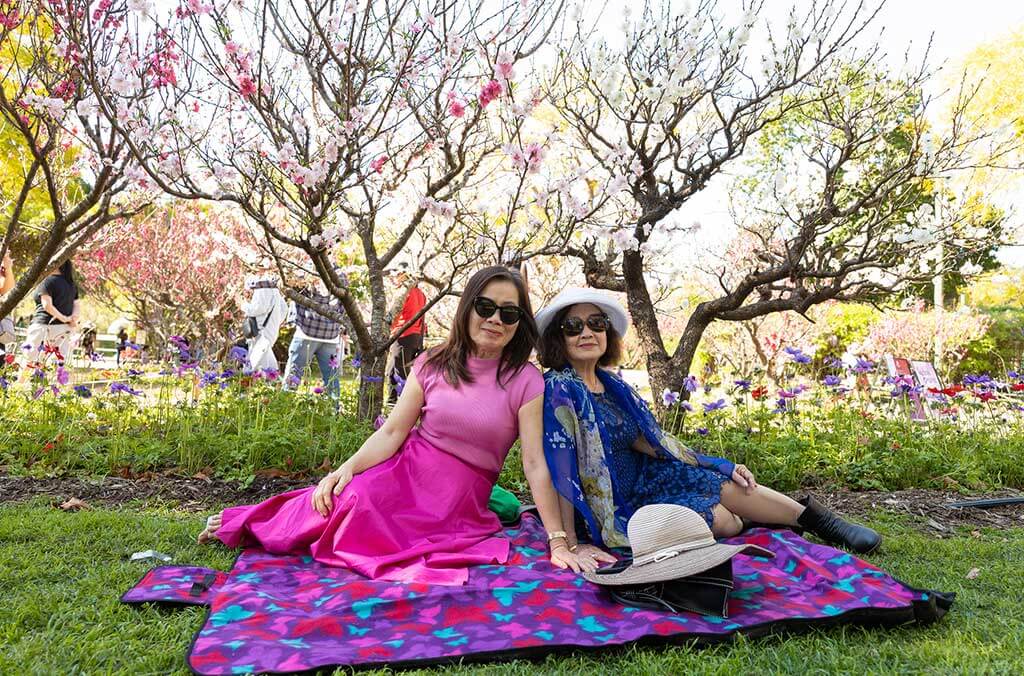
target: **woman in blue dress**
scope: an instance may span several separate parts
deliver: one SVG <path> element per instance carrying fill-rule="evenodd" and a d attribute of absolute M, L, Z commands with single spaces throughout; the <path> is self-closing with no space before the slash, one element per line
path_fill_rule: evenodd
<path fill-rule="evenodd" d="M 552 479 L 563 500 L 563 523 L 574 524 L 573 511 L 597 546 L 627 547 L 626 526 L 631 515 L 642 505 L 665 503 L 683 505 L 704 516 L 716 537 L 730 537 L 744 530 L 744 521 L 809 530 L 825 541 L 863 554 L 875 550 L 882 540 L 875 531 L 843 520 L 811 497 L 798 501 L 759 484 L 746 466 L 692 451 L 660 428 L 644 400 L 609 369 L 619 361 L 622 337 L 628 327 L 628 317 L 616 300 L 590 289 L 567 289 L 537 315 L 541 363 L 545 368 L 544 447 Z M 569 545 L 582 555 L 609 560 L 598 547 L 579 544 L 574 528 L 569 531 Z"/>

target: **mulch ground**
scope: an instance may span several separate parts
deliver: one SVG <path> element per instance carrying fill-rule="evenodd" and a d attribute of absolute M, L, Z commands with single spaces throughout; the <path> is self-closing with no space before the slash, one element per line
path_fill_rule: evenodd
<path fill-rule="evenodd" d="M 48 498 L 56 508 L 73 497 L 97 508 L 161 506 L 196 512 L 209 512 L 227 505 L 254 503 L 281 492 L 311 485 L 310 479 L 272 476 L 258 477 L 248 486 L 202 477 L 188 477 L 160 474 L 151 474 L 138 478 L 105 477 L 96 479 L 73 477 L 42 478 L 0 476 L 0 505 L 18 503 L 39 497 Z M 963 500 L 1008 497 L 1024 497 L 1024 493 L 1012 490 L 996 490 L 980 495 L 966 495 L 948 491 L 916 489 L 899 491 L 815 491 L 815 497 L 841 514 L 854 519 L 882 511 L 902 515 L 921 530 L 939 538 L 953 536 L 957 527 L 994 528 L 1024 527 L 1024 504 L 985 508 L 949 508 L 949 503 Z"/>

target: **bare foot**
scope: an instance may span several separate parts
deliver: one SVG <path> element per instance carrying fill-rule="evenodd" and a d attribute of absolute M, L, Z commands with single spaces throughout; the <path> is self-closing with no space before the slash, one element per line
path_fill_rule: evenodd
<path fill-rule="evenodd" d="M 200 544 L 204 544 L 212 540 L 222 521 L 222 515 L 218 513 L 207 518 L 205 529 L 198 535 L 197 542 Z"/>

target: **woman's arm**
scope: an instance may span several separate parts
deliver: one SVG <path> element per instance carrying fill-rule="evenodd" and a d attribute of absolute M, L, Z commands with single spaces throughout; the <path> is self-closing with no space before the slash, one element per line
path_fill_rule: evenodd
<path fill-rule="evenodd" d="M 543 396 L 538 396 L 519 409 L 519 418 L 520 439 L 524 472 L 544 527 L 549 534 L 561 532 L 567 533 L 558 494 L 553 485 L 543 450 Z M 576 572 L 583 570 L 591 571 L 596 570 L 596 562 L 591 558 L 582 559 L 569 550 L 569 544 L 566 536 L 555 538 L 550 542 L 552 563 L 561 568 L 570 568 Z"/>
<path fill-rule="evenodd" d="M 13 263 L 9 251 L 6 251 L 2 261 L 3 273 L 0 277 L 0 296 L 4 295 L 14 287 L 15 283 L 13 268 Z"/>
<path fill-rule="evenodd" d="M 732 478 L 738 466 L 729 460 L 699 453 L 683 446 L 683 451 L 687 457 L 692 457 L 692 461 L 687 462 L 703 468 L 716 471 L 728 477 Z M 641 433 L 631 447 L 637 451 L 658 458 L 657 451 Z"/>
<path fill-rule="evenodd" d="M 54 306 L 51 295 L 43 293 L 40 297 L 41 306 L 46 313 L 64 323 L 71 323 L 72 318 L 59 311 L 55 306 Z"/>
<path fill-rule="evenodd" d="M 339 468 L 322 479 L 312 497 L 312 506 L 326 518 L 332 507 L 331 495 L 339 495 L 355 474 L 365 471 L 385 461 L 394 455 L 404 442 L 420 415 L 424 404 L 424 394 L 414 372 L 410 372 L 408 380 L 394 408 L 382 426 L 364 442 L 358 451 L 342 464 Z"/>

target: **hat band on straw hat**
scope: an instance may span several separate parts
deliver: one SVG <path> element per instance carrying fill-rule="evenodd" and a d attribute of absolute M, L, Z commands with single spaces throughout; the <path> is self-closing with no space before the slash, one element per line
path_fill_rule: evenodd
<path fill-rule="evenodd" d="M 712 536 L 695 541 L 676 545 L 633 559 L 633 566 L 640 566 L 653 563 L 659 563 L 679 555 L 685 552 L 703 549 L 718 544 Z"/>

